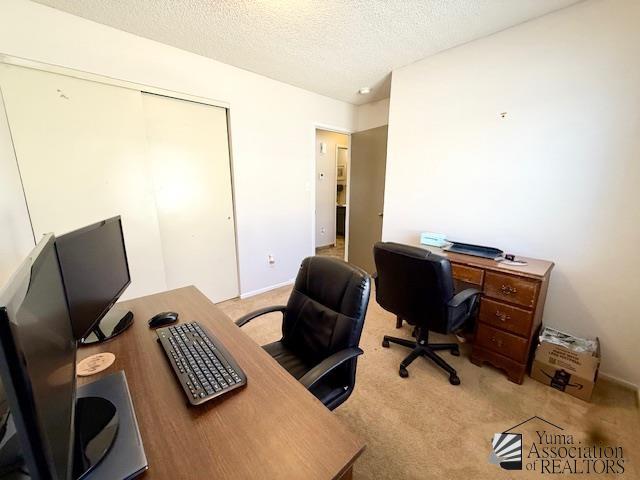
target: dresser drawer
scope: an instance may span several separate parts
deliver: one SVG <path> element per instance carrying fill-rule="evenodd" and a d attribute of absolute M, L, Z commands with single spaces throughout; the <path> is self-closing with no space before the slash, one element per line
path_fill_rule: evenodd
<path fill-rule="evenodd" d="M 484 296 L 481 300 L 479 315 L 479 320 L 496 327 L 529 338 L 533 319 L 533 312 L 492 300 Z"/>
<path fill-rule="evenodd" d="M 485 295 L 496 299 L 503 300 L 530 308 L 534 307 L 540 282 L 519 277 L 492 272 L 486 272 L 486 276 L 484 288 Z"/>
<path fill-rule="evenodd" d="M 479 346 L 501 354 L 518 362 L 525 363 L 527 358 L 528 348 L 528 341 L 516 335 L 499 330 L 479 321 L 476 333 L 475 343 Z"/>
<path fill-rule="evenodd" d="M 466 266 L 458 264 L 452 263 L 452 275 L 454 279 L 467 283 L 478 285 L 482 285 L 484 275 L 484 271 L 481 269 Z"/>

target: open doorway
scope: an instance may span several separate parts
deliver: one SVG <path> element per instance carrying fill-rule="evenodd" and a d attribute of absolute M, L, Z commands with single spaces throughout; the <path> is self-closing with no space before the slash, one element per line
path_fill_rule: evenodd
<path fill-rule="evenodd" d="M 349 192 L 349 135 L 332 131 L 316 129 L 316 198 L 315 213 L 316 221 L 315 236 L 316 254 L 320 255 L 346 259 L 345 243 L 348 236 L 348 226 L 347 215 Z"/>

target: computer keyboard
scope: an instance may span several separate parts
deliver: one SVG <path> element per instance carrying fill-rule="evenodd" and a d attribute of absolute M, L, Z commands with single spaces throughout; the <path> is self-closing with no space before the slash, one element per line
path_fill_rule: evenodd
<path fill-rule="evenodd" d="M 198 405 L 246 385 L 246 376 L 236 363 L 233 358 L 213 335 L 208 334 L 196 321 L 157 329 L 158 341 L 162 346 L 191 404 Z"/>

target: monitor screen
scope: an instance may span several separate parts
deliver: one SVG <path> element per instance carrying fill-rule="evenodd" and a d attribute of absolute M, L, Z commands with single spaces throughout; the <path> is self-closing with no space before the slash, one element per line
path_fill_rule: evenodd
<path fill-rule="evenodd" d="M 55 237 L 49 233 L 36 247 L 0 293 L 0 329 L 2 361 L 6 364 L 0 369 L 5 391 L 11 391 L 9 406 L 17 426 L 22 425 L 22 444 L 28 458 L 35 459 L 38 466 L 30 465 L 27 457 L 27 468 L 33 467 L 39 470 L 42 466 L 37 459 L 42 457 L 52 478 L 67 479 L 71 476 L 74 427 L 76 342 L 72 331 L 61 273 L 55 247 Z M 42 475 L 36 472 L 35 478 Z"/>
<path fill-rule="evenodd" d="M 127 260 L 120 217 L 117 216 L 57 237 L 56 242 L 67 295 L 74 334 L 78 340 L 84 338 L 113 305 L 130 282 L 130 275 Z"/>

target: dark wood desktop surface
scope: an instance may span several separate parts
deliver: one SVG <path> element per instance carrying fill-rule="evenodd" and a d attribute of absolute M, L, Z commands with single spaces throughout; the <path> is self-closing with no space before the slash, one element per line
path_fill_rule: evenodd
<path fill-rule="evenodd" d="M 77 380 L 82 384 L 119 370 L 125 370 L 149 465 L 145 478 L 164 479 L 350 479 L 354 462 L 365 448 L 364 442 L 351 432 L 309 392 L 274 361 L 269 355 L 193 286 L 118 303 L 134 312 L 135 320 L 132 327 L 109 342 L 80 349 L 78 353 L 78 361 L 94 353 L 111 352 L 116 355 L 115 363 L 103 373 Z M 247 387 L 197 407 L 191 407 L 147 321 L 155 314 L 164 311 L 177 311 L 181 322 L 198 321 L 221 341 L 247 375 Z"/>
<path fill-rule="evenodd" d="M 437 247 L 428 246 L 416 243 L 416 246 L 427 249 L 437 254 L 448 258 L 451 262 L 474 266 L 482 269 L 513 274 L 525 277 L 536 278 L 544 277 L 553 267 L 554 263 L 550 261 L 520 256 L 516 256 L 516 258 L 526 261 L 527 265 L 510 265 L 490 259 L 452 252 L 447 251 Z"/>

